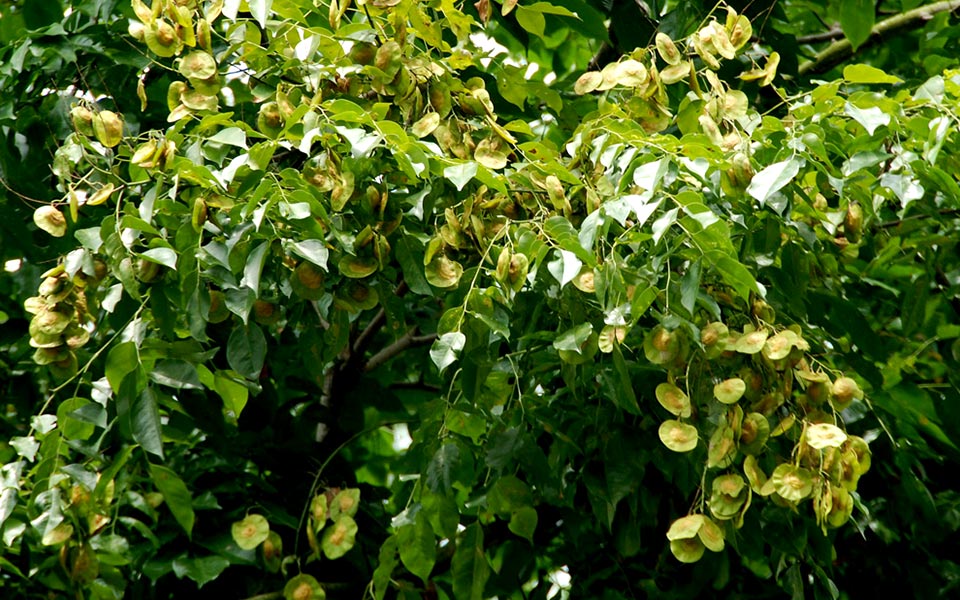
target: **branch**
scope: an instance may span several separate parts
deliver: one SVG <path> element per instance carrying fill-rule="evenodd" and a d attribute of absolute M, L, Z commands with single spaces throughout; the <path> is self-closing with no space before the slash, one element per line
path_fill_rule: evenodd
<path fill-rule="evenodd" d="M 373 337 L 380 329 L 384 324 L 386 320 L 386 315 L 385 310 L 381 308 L 355 340 L 352 347 L 352 354 L 356 356 L 362 356 L 364 352 L 371 342 Z"/>
<path fill-rule="evenodd" d="M 797 37 L 796 42 L 802 44 L 811 44 L 841 39 L 844 35 L 842 29 L 838 27 L 833 27 L 828 30 L 823 32 Z"/>
<path fill-rule="evenodd" d="M 284 591 L 276 591 L 255 595 L 242 600 L 276 600 L 284 597 Z"/>
<path fill-rule="evenodd" d="M 936 215 L 925 213 L 911 215 L 903 218 L 879 223 L 877 227 L 881 229 L 885 229 L 899 226 L 909 221 L 930 218 L 934 216 L 951 216 L 960 214 L 960 209 L 956 208 L 948 208 L 936 210 Z"/>
<path fill-rule="evenodd" d="M 414 329 L 412 329 L 405 334 L 390 345 L 385 347 L 379 351 L 366 362 L 363 369 L 366 373 L 373 370 L 410 347 L 428 344 L 433 342 L 437 337 L 437 333 L 420 336 L 413 335 Z"/>
<path fill-rule="evenodd" d="M 869 37 L 859 48 L 865 48 L 879 42 L 885 37 L 900 30 L 920 27 L 937 14 L 948 11 L 957 10 L 960 6 L 960 0 L 946 0 L 919 7 L 876 23 L 872 29 Z M 798 75 L 812 75 L 825 72 L 856 53 L 848 39 L 843 39 L 835 42 L 822 51 L 811 61 L 799 66 Z"/>
<path fill-rule="evenodd" d="M 381 308 L 355 340 L 352 346 L 352 354 L 356 357 L 361 357 L 369 346 L 374 335 L 382 328 L 386 321 L 385 309 Z M 405 281 L 400 281 L 394 293 L 396 296 L 401 297 L 407 293 L 409 289 Z"/>

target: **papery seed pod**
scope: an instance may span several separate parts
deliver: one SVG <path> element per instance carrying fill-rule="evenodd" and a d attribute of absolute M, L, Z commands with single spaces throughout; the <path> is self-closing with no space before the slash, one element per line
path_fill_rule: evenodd
<path fill-rule="evenodd" d="M 109 148 L 117 146 L 123 138 L 123 122 L 121 116 L 111 111 L 104 110 L 94 114 L 92 121 L 95 137 L 100 143 Z"/>
<path fill-rule="evenodd" d="M 261 106 L 257 120 L 257 124 L 260 131 L 269 137 L 274 138 L 281 132 L 284 125 L 284 120 L 277 102 L 272 101 L 266 103 Z"/>
<path fill-rule="evenodd" d="M 70 112 L 71 120 L 74 127 L 77 132 L 88 137 L 94 135 L 93 122 L 93 112 L 81 105 L 77 105 L 72 108 Z"/>
<path fill-rule="evenodd" d="M 150 139 L 138 147 L 130 159 L 131 164 L 144 168 L 151 168 L 156 166 L 154 155 L 157 150 L 157 141 L 154 139 Z"/>
<path fill-rule="evenodd" d="M 149 49 L 157 55 L 161 57 L 171 57 L 179 53 L 183 46 L 183 41 L 179 36 L 174 26 L 165 19 L 161 18 L 151 23 L 147 24 L 144 33 L 144 38 Z"/>
<path fill-rule="evenodd" d="M 863 226 L 863 210 L 859 202 L 851 201 L 848 205 L 844 221 L 844 231 L 848 239 L 852 242 L 857 242 L 860 238 Z"/>
<path fill-rule="evenodd" d="M 679 65 L 683 59 L 683 56 L 680 52 L 672 39 L 666 34 L 662 32 L 658 32 L 655 37 L 655 42 L 658 53 L 665 62 L 670 65 Z"/>
<path fill-rule="evenodd" d="M 62 212 L 54 206 L 48 205 L 44 205 L 35 210 L 33 217 L 34 222 L 38 227 L 52 236 L 57 237 L 62 237 L 66 234 L 67 228 L 66 218 Z"/>
<path fill-rule="evenodd" d="M 198 232 L 202 231 L 202 230 L 207 218 L 207 205 L 205 201 L 202 197 L 197 197 L 193 203 L 191 214 L 191 224 L 194 230 Z"/>
<path fill-rule="evenodd" d="M 209 23 L 205 18 L 201 18 L 197 21 L 196 28 L 196 35 L 197 45 L 208 52 L 212 52 L 211 28 Z"/>

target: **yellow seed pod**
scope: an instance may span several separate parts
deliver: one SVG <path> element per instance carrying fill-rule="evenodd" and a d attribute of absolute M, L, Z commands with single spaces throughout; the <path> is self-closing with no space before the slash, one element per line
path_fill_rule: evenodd
<path fill-rule="evenodd" d="M 656 47 L 659 55 L 668 65 L 677 65 L 681 63 L 683 59 L 683 55 L 681 54 L 673 40 L 669 36 L 661 32 L 657 32 L 655 39 Z"/>
<path fill-rule="evenodd" d="M 121 116 L 111 111 L 104 110 L 94 115 L 92 121 L 95 138 L 102 144 L 107 147 L 114 147 L 118 145 L 122 139 L 123 135 L 123 122 Z"/>
<path fill-rule="evenodd" d="M 198 232 L 202 230 L 207 218 L 207 206 L 205 200 L 201 197 L 197 197 L 194 202 L 191 213 L 191 224 L 194 230 Z"/>

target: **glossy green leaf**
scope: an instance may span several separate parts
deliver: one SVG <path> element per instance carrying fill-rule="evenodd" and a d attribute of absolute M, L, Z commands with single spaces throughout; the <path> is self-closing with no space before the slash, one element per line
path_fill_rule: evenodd
<path fill-rule="evenodd" d="M 875 4 L 870 0 L 839 0 L 839 14 L 840 24 L 844 34 L 851 44 L 854 51 L 868 39 L 875 22 Z"/>
<path fill-rule="evenodd" d="M 130 415 L 133 437 L 146 451 L 163 459 L 162 425 L 155 393 L 151 387 L 146 387 L 133 401 Z"/>
<path fill-rule="evenodd" d="M 436 561 L 436 540 L 426 517 L 418 518 L 415 523 L 404 525 L 397 530 L 397 540 L 401 562 L 411 572 L 425 582 L 428 580 Z"/>
<path fill-rule="evenodd" d="M 118 392 L 123 379 L 130 372 L 138 368 L 139 362 L 139 357 L 136 345 L 132 342 L 123 342 L 111 348 L 107 355 L 105 371 L 107 379 L 114 392 Z"/>
<path fill-rule="evenodd" d="M 456 361 L 459 353 L 463 348 L 466 341 L 466 336 L 458 331 L 442 334 L 434 343 L 430 351 L 430 356 L 433 362 L 440 371 Z"/>
<path fill-rule="evenodd" d="M 483 530 L 479 523 L 475 522 L 467 527 L 460 535 L 452 560 L 451 569 L 454 594 L 458 599 L 471 600 L 481 600 L 485 597 L 484 592 L 485 585 L 491 574 L 491 570 L 484 551 L 484 537 Z"/>
<path fill-rule="evenodd" d="M 262 331 L 258 325 L 252 323 L 247 325 L 238 324 L 232 330 L 227 344 L 226 353 L 227 360 L 232 369 L 250 379 L 257 379 L 263 367 L 266 356 L 267 348 L 266 340 Z"/>
<path fill-rule="evenodd" d="M 757 200 L 762 207 L 771 196 L 790 183 L 799 172 L 801 161 L 795 157 L 769 165 L 755 174 L 746 190 L 748 194 Z"/>
<path fill-rule="evenodd" d="M 844 67 L 843 72 L 843 77 L 845 81 L 849 83 L 866 84 L 894 84 L 899 83 L 903 80 L 895 76 L 890 75 L 879 69 L 873 66 L 865 64 L 852 64 Z"/>
<path fill-rule="evenodd" d="M 172 470 L 166 467 L 150 463 L 149 470 L 152 482 L 163 496 L 164 501 L 177 522 L 189 536 L 191 536 L 195 520 L 195 516 L 192 506 L 192 496 L 183 480 Z"/>

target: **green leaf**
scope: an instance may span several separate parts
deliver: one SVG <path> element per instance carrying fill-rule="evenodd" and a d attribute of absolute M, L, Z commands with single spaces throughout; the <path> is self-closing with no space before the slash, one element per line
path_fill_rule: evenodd
<path fill-rule="evenodd" d="M 325 270 L 327 269 L 327 263 L 329 252 L 324 241 L 317 239 L 310 239 L 299 242 L 290 244 L 290 248 L 297 254 Z"/>
<path fill-rule="evenodd" d="M 109 351 L 106 359 L 105 374 L 108 381 L 114 392 L 119 392 L 121 383 L 126 375 L 136 369 L 140 366 L 139 356 L 136 345 L 132 342 L 124 342 L 115 346 Z"/>
<path fill-rule="evenodd" d="M 230 564 L 229 560 L 220 556 L 215 555 L 201 558 L 190 558 L 180 557 L 174 560 L 172 566 L 174 572 L 178 578 L 186 577 L 197 583 L 200 587 L 216 579 Z"/>
<path fill-rule="evenodd" d="M 799 159 L 791 158 L 786 160 L 774 163 L 766 167 L 754 175 L 746 191 L 763 206 L 770 197 L 789 183 L 799 173 L 800 163 Z"/>
<path fill-rule="evenodd" d="M 419 295 L 433 296 L 433 290 L 426 278 L 422 267 L 423 259 L 423 246 L 412 236 L 403 236 L 397 242 L 395 248 L 397 259 L 403 272 L 404 279 L 412 292 Z"/>
<path fill-rule="evenodd" d="M 446 441 L 441 445 L 428 464 L 426 474 L 427 487 L 436 492 L 444 492 L 449 493 L 455 480 L 455 471 L 460 463 L 460 451 L 457 445 L 451 441 Z"/>
<path fill-rule="evenodd" d="M 258 379 L 264 364 L 267 348 L 266 340 L 263 333 L 258 325 L 254 323 L 244 325 L 239 324 L 235 326 L 228 340 L 226 353 L 227 361 L 231 368 L 249 379 Z"/>
<path fill-rule="evenodd" d="M 433 362 L 437 367 L 441 371 L 456 361 L 460 350 L 462 350 L 466 342 L 466 336 L 458 331 L 442 334 L 433 344 L 430 351 L 430 356 Z"/>
<path fill-rule="evenodd" d="M 717 252 L 712 252 L 704 255 L 710 266 L 718 271 L 725 282 L 735 289 L 738 295 L 745 300 L 749 300 L 750 293 L 759 290 L 757 283 L 750 271 L 742 264 L 728 255 Z"/>
<path fill-rule="evenodd" d="M 213 389 L 218 393 L 223 401 L 224 407 L 232 416 L 235 419 L 239 417 L 248 400 L 249 392 L 248 388 L 242 384 L 229 377 L 222 372 L 218 372 L 215 376 L 213 385 Z"/>
<path fill-rule="evenodd" d="M 591 323 L 587 322 L 574 327 L 560 334 L 553 342 L 553 347 L 558 350 L 562 350 L 571 351 L 581 355 L 582 350 L 582 346 L 588 339 L 593 332 L 593 327 Z"/>
<path fill-rule="evenodd" d="M 633 387 L 633 383 L 625 360 L 619 345 L 614 345 L 611 355 L 618 385 L 618 393 L 614 395 L 613 402 L 622 409 L 632 414 L 640 414 L 640 408 Z"/>
<path fill-rule="evenodd" d="M 843 70 L 843 78 L 847 83 L 866 84 L 891 84 L 902 83 L 901 79 L 895 76 L 889 75 L 880 69 L 866 64 L 847 65 Z"/>
<path fill-rule="evenodd" d="M 165 266 L 173 270 L 176 270 L 177 259 L 178 257 L 175 251 L 169 248 L 163 248 L 162 247 L 148 250 L 140 254 L 145 260 Z"/>
<path fill-rule="evenodd" d="M 484 588 L 491 571 L 484 552 L 484 539 L 482 527 L 478 522 L 474 522 L 465 529 L 457 542 L 457 546 L 451 562 L 451 569 L 454 597 L 460 600 L 481 600 L 485 598 Z"/>
<path fill-rule="evenodd" d="M 873 135 L 878 127 L 888 125 L 891 119 L 890 115 L 884 112 L 879 108 L 875 106 L 862 109 L 847 101 L 844 108 L 844 112 L 864 127 L 869 135 Z"/>
<path fill-rule="evenodd" d="M 197 369 L 195 365 L 184 360 L 176 359 L 159 361 L 149 373 L 150 378 L 159 384 L 179 389 L 199 389 L 203 388 Z"/>
<path fill-rule="evenodd" d="M 375 600 L 383 600 L 390 587 L 390 583 L 393 571 L 396 567 L 398 563 L 398 553 L 397 536 L 393 535 L 386 539 L 380 549 L 378 564 L 374 572 L 372 582 Z"/>
<path fill-rule="evenodd" d="M 546 22 L 542 12 L 520 5 L 516 6 L 516 15 L 517 23 L 525 30 L 539 37 L 543 38 Z"/>
<path fill-rule="evenodd" d="M 596 258 L 592 252 L 584 248 L 581 244 L 576 230 L 573 226 L 566 218 L 559 216 L 555 216 L 548 219 L 544 222 L 544 230 L 547 235 L 556 242 L 558 246 L 562 249 L 572 253 L 581 261 L 591 267 L 595 267 L 597 264 Z"/>
<path fill-rule="evenodd" d="M 397 530 L 397 538 L 401 562 L 412 573 L 427 583 L 431 572 L 436 561 L 436 543 L 433 531 L 426 517 L 418 515 L 415 523 L 402 526 Z"/>
<path fill-rule="evenodd" d="M 241 285 L 250 289 L 255 293 L 259 292 L 261 274 L 263 269 L 267 251 L 269 248 L 269 241 L 262 242 L 248 254 L 241 281 Z"/>
<path fill-rule="evenodd" d="M 487 495 L 487 505 L 492 512 L 502 516 L 506 516 L 522 508 L 531 506 L 533 499 L 531 491 L 528 485 L 515 476 L 511 475 L 505 475 L 496 481 Z"/>
<path fill-rule="evenodd" d="M 133 402 L 130 415 L 133 438 L 147 451 L 163 459 L 162 428 L 159 411 L 154 391 L 151 387 L 146 387 Z"/>
<path fill-rule="evenodd" d="M 691 265 L 681 281 L 681 304 L 692 316 L 700 285 L 700 277 L 701 265 L 700 261 L 694 261 Z"/>
<path fill-rule="evenodd" d="M 875 22 L 875 3 L 871 0 L 840 0 L 839 17 L 841 27 L 845 36 L 850 42 L 854 51 L 868 39 Z"/>
<path fill-rule="evenodd" d="M 266 29 L 266 22 L 272 6 L 273 0 L 248 0 L 249 11 L 262 29 Z"/>
<path fill-rule="evenodd" d="M 512 514 L 508 526 L 509 530 L 515 534 L 527 540 L 532 544 L 534 535 L 538 522 L 538 514 L 535 508 L 528 506 L 519 509 Z"/>
<path fill-rule="evenodd" d="M 477 175 L 478 169 L 478 163 L 470 161 L 452 165 L 443 169 L 443 176 L 454 184 L 458 191 L 461 191 L 473 177 Z"/>
<path fill-rule="evenodd" d="M 101 406 L 92 403 L 87 399 L 78 397 L 74 397 L 63 400 L 57 408 L 57 426 L 65 439 L 87 440 L 94 432 L 95 428 L 94 424 L 88 421 L 77 419 L 75 413 L 85 407 L 98 408 L 101 412 L 105 412 Z"/>
<path fill-rule="evenodd" d="M 192 505 L 192 497 L 186 485 L 174 471 L 166 467 L 149 463 L 149 469 L 153 483 L 162 495 L 168 507 L 176 520 L 182 527 L 189 537 L 191 538 L 195 517 Z"/>

